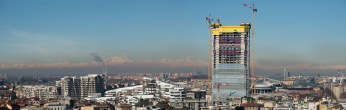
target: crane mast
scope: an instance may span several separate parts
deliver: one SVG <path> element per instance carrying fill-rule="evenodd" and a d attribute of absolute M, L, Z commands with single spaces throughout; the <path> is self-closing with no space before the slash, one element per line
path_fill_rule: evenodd
<path fill-rule="evenodd" d="M 250 8 L 251 10 L 251 20 L 252 24 L 251 31 L 251 48 L 250 59 L 251 65 L 250 63 L 251 69 L 251 75 L 250 73 L 251 77 L 251 81 L 252 95 L 255 96 L 256 96 L 256 81 L 255 70 L 254 72 L 255 68 L 254 55 L 255 51 L 254 53 L 254 42 L 255 30 L 254 26 L 255 22 L 255 12 L 257 12 L 257 10 L 254 5 L 253 3 L 252 6 L 248 6 L 247 4 L 244 4 L 244 6 Z"/>
<path fill-rule="evenodd" d="M 211 73 L 211 62 L 210 58 L 211 54 L 210 56 L 211 50 L 211 31 L 210 26 L 212 19 L 209 17 L 211 16 L 207 17 L 206 18 L 208 26 L 208 90 L 207 95 L 209 96 L 207 100 L 207 103 L 210 107 L 211 103 L 211 93 L 212 89 L 211 88 L 212 85 L 211 82 L 212 84 L 211 79 L 212 81 L 211 76 L 212 76 Z"/>

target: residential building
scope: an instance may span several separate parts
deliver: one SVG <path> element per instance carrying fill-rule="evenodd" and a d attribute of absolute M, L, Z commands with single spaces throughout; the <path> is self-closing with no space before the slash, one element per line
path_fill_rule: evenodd
<path fill-rule="evenodd" d="M 21 98 L 37 98 L 44 99 L 57 98 L 57 87 L 55 86 L 36 85 L 33 86 L 29 85 L 25 85 L 23 86 L 19 86 L 17 89 L 17 96 Z"/>
<path fill-rule="evenodd" d="M 71 77 L 67 76 L 60 79 L 62 80 L 55 82 L 58 84 L 55 84 L 61 87 L 61 95 L 65 97 L 70 97 L 74 99 L 78 99 L 83 98 L 90 96 L 99 95 L 103 95 L 105 90 L 104 89 L 104 77 L 100 75 L 96 74 L 90 74 L 90 75 L 78 77 Z"/>

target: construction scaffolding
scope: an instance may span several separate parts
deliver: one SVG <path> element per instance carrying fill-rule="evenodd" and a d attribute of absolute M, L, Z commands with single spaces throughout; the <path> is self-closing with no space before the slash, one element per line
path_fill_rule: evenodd
<path fill-rule="evenodd" d="M 240 98 L 248 95 L 248 91 L 249 85 L 248 86 L 249 68 L 249 53 L 248 51 L 249 47 L 249 43 L 250 29 L 251 27 L 249 23 L 241 23 L 240 26 L 222 26 L 220 22 L 214 23 L 212 18 L 207 18 L 209 27 L 209 30 L 211 30 L 211 34 L 209 34 L 209 39 L 208 56 L 208 78 L 210 82 L 210 86 L 208 93 L 211 97 L 208 104 L 217 105 L 226 102 L 230 98 Z"/>

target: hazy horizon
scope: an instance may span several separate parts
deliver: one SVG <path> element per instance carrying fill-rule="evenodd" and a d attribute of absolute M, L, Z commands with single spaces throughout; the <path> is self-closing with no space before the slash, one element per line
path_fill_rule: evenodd
<path fill-rule="evenodd" d="M 35 72 L 43 73 L 50 70 L 54 72 L 64 72 L 64 69 L 73 72 L 97 72 L 100 65 L 91 54 L 95 53 L 101 57 L 110 72 L 205 72 L 207 67 L 207 49 L 208 31 L 205 18 L 210 12 L 215 18 L 220 18 L 223 25 L 238 25 L 242 22 L 250 22 L 250 9 L 243 7 L 243 3 L 249 3 L 248 0 L 238 0 L 230 1 L 222 0 L 213 2 L 201 0 L 191 0 L 157 1 L 153 0 L 143 1 L 138 0 L 122 1 L 107 0 L 102 2 L 98 1 L 73 1 L 63 0 L 55 1 L 37 0 L 33 1 L 3 0 L 0 3 L 0 18 L 1 22 L 0 29 L 0 73 L 24 73 L 26 69 L 28 73 Z M 256 64 L 256 71 L 263 73 L 277 73 L 282 71 L 282 65 L 286 65 L 289 71 L 298 72 L 333 72 L 346 70 L 346 13 L 346 1 L 342 0 L 327 1 L 321 0 L 312 0 L 302 1 L 298 0 L 284 1 L 269 0 L 271 1 L 256 1 L 256 6 L 259 10 L 256 16 L 255 60 Z"/>

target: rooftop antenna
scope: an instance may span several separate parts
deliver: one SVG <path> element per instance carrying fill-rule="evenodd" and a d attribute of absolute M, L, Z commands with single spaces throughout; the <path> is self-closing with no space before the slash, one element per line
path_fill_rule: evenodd
<path fill-rule="evenodd" d="M 249 5 L 245 3 L 243 4 L 246 8 L 247 7 L 251 9 L 252 22 L 251 20 L 252 24 L 251 37 L 251 52 L 250 56 L 251 62 L 251 85 L 253 89 L 251 90 L 253 90 L 252 93 L 253 96 L 256 96 L 256 82 L 254 68 L 255 70 L 254 65 L 255 67 L 254 58 L 254 44 L 255 28 L 254 30 L 255 24 L 254 26 L 255 22 L 255 12 L 259 11 L 257 9 L 257 7 L 256 9 L 254 3 L 251 5 Z"/>

